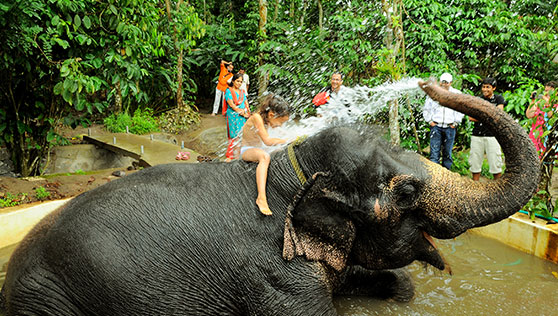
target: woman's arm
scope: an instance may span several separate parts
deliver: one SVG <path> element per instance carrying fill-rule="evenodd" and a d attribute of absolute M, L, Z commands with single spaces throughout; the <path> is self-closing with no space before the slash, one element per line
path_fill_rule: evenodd
<path fill-rule="evenodd" d="M 235 105 L 232 98 L 232 93 L 234 93 L 233 91 L 227 90 L 231 92 L 231 97 L 227 99 L 228 95 L 227 93 L 226 101 L 228 105 L 232 110 L 236 112 L 240 115 L 245 117 L 245 118 L 249 117 L 249 113 L 247 109 L 242 109 Z"/>
<path fill-rule="evenodd" d="M 263 119 L 259 114 L 254 114 L 255 126 L 257 130 L 258 135 L 266 146 L 271 146 L 285 143 L 286 141 L 285 139 L 275 138 L 271 138 L 267 132 L 267 130 L 264 124 Z"/>

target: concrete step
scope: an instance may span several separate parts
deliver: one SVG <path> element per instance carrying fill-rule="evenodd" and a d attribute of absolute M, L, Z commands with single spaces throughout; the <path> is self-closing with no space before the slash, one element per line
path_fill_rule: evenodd
<path fill-rule="evenodd" d="M 180 145 L 176 145 L 152 139 L 148 136 L 143 136 L 126 133 L 119 133 L 115 134 L 110 134 L 94 136 L 83 136 L 84 141 L 94 144 L 100 147 L 122 155 L 128 156 L 138 160 L 141 166 L 146 167 L 162 164 L 173 163 L 177 162 L 182 163 L 198 163 L 197 158 L 200 154 L 190 149 L 186 148 L 182 149 Z M 187 160 L 176 160 L 175 157 L 179 151 L 186 151 L 190 152 L 190 158 Z"/>

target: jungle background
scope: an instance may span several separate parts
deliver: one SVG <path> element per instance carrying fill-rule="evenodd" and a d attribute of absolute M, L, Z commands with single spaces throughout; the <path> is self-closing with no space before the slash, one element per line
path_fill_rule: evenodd
<path fill-rule="evenodd" d="M 138 134 L 160 129 L 172 133 L 197 126 L 201 113 L 210 113 L 221 59 L 232 61 L 237 69 L 241 64 L 250 76 L 250 100 L 257 100 L 266 91 L 273 91 L 285 97 L 302 116 L 311 109 L 312 96 L 328 84 L 332 71 L 343 71 L 345 86 L 373 86 L 410 77 L 424 78 L 435 77 L 446 71 L 454 75 L 453 86 L 469 94 L 480 95 L 480 81 L 488 76 L 498 79 L 497 93 L 503 94 L 508 103 L 505 110 L 528 130 L 532 123 L 524 116 L 532 91 L 541 92 L 545 82 L 558 79 L 558 0 L 384 0 L 380 1 L 348 0 L 194 0 L 190 1 L 122 0 L 0 0 L 0 76 L 0 145 L 6 148 L 18 174 L 22 176 L 40 175 L 43 171 L 44 160 L 52 146 L 71 143 L 59 131 L 60 126 L 88 126 L 95 123 L 103 123 L 116 132 L 128 125 Z M 428 127 L 422 120 L 421 105 L 412 106 L 405 100 L 392 100 L 373 122 L 385 125 L 391 142 L 426 155 L 423 149 L 428 147 Z M 549 150 L 542 165 L 541 189 L 526 208 L 551 216 L 554 207 L 547 188 L 554 168 L 555 115 L 548 124 L 553 127 L 547 131 Z M 459 127 L 454 150 L 455 156 L 454 171 L 468 175 L 467 159 L 472 123 L 465 120 Z"/>

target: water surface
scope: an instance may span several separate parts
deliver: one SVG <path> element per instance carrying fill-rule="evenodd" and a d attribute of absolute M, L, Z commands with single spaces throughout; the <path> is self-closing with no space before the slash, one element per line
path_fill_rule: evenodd
<path fill-rule="evenodd" d="M 344 297 L 335 299 L 335 303 L 341 315 L 400 315 L 410 316 L 449 315 L 453 316 L 464 315 L 526 315 L 531 316 L 558 315 L 558 277 L 558 265 L 538 258 L 514 249 L 499 242 L 470 233 L 467 233 L 453 240 L 437 240 L 437 244 L 452 268 L 453 276 L 443 273 L 432 267 L 424 268 L 422 264 L 414 263 L 408 267 L 415 282 L 416 291 L 415 298 L 409 303 L 399 303 L 360 297 Z"/>

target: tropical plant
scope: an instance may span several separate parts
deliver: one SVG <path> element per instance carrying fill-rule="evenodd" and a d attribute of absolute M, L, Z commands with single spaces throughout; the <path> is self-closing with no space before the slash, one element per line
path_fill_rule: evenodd
<path fill-rule="evenodd" d="M 121 133 L 128 132 L 140 135 L 160 130 L 156 120 L 153 116 L 151 109 L 147 108 L 143 111 L 138 108 L 131 117 L 127 112 L 122 113 L 112 114 L 103 120 L 108 131 L 115 133 Z"/>
<path fill-rule="evenodd" d="M 8 192 L 7 191 L 1 199 L 0 197 L 0 208 L 17 206 L 17 205 L 21 204 L 26 197 L 27 197 L 27 194 L 25 193 L 12 194 Z"/>
<path fill-rule="evenodd" d="M 50 192 L 49 192 L 42 186 L 38 186 L 40 187 L 35 188 L 35 196 L 38 200 L 42 200 L 41 201 L 46 199 L 50 196 Z"/>

